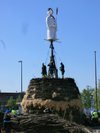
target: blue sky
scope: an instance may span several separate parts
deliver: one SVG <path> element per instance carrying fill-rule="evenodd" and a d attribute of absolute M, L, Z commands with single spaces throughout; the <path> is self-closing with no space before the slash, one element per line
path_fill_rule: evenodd
<path fill-rule="evenodd" d="M 100 79 L 100 63 L 99 59 L 100 55 L 100 0 L 0 0 L 0 90 L 3 92 L 16 92 L 16 91 L 20 92 L 20 63 L 18 63 L 19 59 L 23 61 L 23 90 L 26 91 L 30 81 L 32 78 L 41 77 L 41 66 L 42 62 L 46 62 L 46 66 L 49 62 L 49 53 L 50 55 L 49 47 L 49 43 L 44 40 L 46 37 L 46 28 L 45 19 L 47 15 L 47 10 L 49 7 L 53 8 L 55 16 L 55 11 L 58 6 L 59 9 L 59 13 L 57 17 L 57 23 L 58 27 L 57 36 L 59 39 L 59 43 L 54 43 L 56 58 L 56 63 L 59 69 L 61 60 L 65 65 L 65 77 L 69 77 L 74 78 L 79 89 L 81 91 L 88 85 L 92 87 L 96 86 L 95 85 L 94 72 L 94 52 L 96 49 L 97 55 L 97 78 Z M 61 76 L 60 71 L 58 76 Z"/>

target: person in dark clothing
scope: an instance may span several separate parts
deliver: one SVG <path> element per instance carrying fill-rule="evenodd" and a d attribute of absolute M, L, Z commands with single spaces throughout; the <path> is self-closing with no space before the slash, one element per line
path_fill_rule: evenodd
<path fill-rule="evenodd" d="M 46 64 L 45 66 L 43 62 L 42 65 L 42 73 L 41 71 L 42 75 L 43 78 L 47 77 L 47 73 Z"/>
<path fill-rule="evenodd" d="M 61 63 L 60 69 L 62 76 L 62 78 L 64 78 L 65 68 L 64 69 L 64 65 L 61 61 L 60 65 Z"/>
<path fill-rule="evenodd" d="M 56 67 L 55 61 L 53 60 L 52 59 L 48 65 L 49 69 L 48 67 L 48 77 L 51 78 L 58 78 L 58 69 Z"/>
<path fill-rule="evenodd" d="M 10 115 L 11 111 L 8 109 L 7 109 L 4 114 L 3 122 L 3 126 L 6 132 L 7 133 L 11 133 L 11 113 Z"/>
<path fill-rule="evenodd" d="M 48 76 L 51 78 L 53 78 L 53 65 L 54 64 L 50 63 L 48 64 L 49 68 Z"/>

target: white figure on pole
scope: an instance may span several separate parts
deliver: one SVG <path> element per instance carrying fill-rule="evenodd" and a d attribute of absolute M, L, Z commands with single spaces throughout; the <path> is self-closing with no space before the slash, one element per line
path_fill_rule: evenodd
<path fill-rule="evenodd" d="M 48 16 L 46 18 L 47 34 L 47 40 L 50 41 L 56 41 L 57 40 L 56 36 L 57 28 L 57 23 L 55 17 L 53 15 L 53 10 L 50 8 L 48 8 Z"/>

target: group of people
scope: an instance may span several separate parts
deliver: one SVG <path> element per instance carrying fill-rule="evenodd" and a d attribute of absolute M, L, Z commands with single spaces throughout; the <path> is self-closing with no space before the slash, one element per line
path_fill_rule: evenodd
<path fill-rule="evenodd" d="M 11 118 L 16 117 L 17 116 L 17 112 L 13 107 L 10 111 L 10 109 L 6 109 L 4 113 L 3 122 L 3 129 L 2 127 L 1 131 L 7 133 L 11 133 Z"/>
<path fill-rule="evenodd" d="M 100 124 L 99 117 L 100 117 L 100 113 L 98 111 L 94 110 L 92 113 L 88 112 L 89 113 L 84 113 L 83 121 L 85 125 L 95 126 L 99 126 L 97 125 Z"/>
<path fill-rule="evenodd" d="M 41 73 L 43 78 L 49 77 L 52 78 L 54 77 L 53 75 L 55 74 L 55 79 L 56 78 L 58 78 L 58 71 L 55 67 L 55 64 L 54 66 L 52 62 L 48 64 L 49 68 L 48 75 L 47 74 L 47 69 L 45 64 L 43 62 L 42 65 L 42 72 Z M 62 78 L 64 78 L 65 68 L 64 69 L 64 65 L 61 61 L 60 65 L 61 65 L 59 69 L 60 69 L 62 76 Z"/>

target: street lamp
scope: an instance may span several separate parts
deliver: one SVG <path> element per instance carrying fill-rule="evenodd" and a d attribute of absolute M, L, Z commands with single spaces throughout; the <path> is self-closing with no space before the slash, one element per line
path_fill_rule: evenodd
<path fill-rule="evenodd" d="M 21 63 L 23 63 L 21 59 L 20 61 L 18 61 L 21 65 L 21 94 L 23 91 L 23 64 Z"/>
<path fill-rule="evenodd" d="M 96 51 L 94 51 L 95 64 L 95 84 L 96 96 L 96 107 L 98 113 L 98 103 L 97 90 L 97 71 L 96 58 Z"/>

